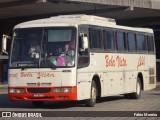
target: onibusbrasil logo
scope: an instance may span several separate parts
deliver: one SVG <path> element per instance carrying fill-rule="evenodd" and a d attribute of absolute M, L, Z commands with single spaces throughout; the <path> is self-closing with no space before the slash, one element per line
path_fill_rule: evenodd
<path fill-rule="evenodd" d="M 38 112 L 2 112 L 1 116 L 2 114 L 2 117 L 42 117 L 42 114 Z"/>

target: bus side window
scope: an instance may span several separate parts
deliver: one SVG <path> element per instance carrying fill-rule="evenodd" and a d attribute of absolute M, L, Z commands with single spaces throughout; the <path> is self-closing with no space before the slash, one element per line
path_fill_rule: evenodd
<path fill-rule="evenodd" d="M 149 35 L 147 36 L 148 40 L 147 38 L 148 51 L 150 53 L 154 53 L 154 45 L 153 36 Z"/>
<path fill-rule="evenodd" d="M 136 47 L 135 34 L 133 33 L 128 33 L 128 38 L 127 36 L 128 40 L 128 50 L 131 52 L 135 52 L 136 51 Z"/>
<path fill-rule="evenodd" d="M 146 51 L 146 41 L 145 36 L 141 34 L 137 34 L 137 49 L 139 52 L 143 52 Z"/>
<path fill-rule="evenodd" d="M 104 49 L 110 51 L 114 50 L 114 32 L 110 30 L 111 31 L 107 30 L 104 30 L 103 33 L 103 37 Z"/>
<path fill-rule="evenodd" d="M 89 53 L 88 49 L 86 49 L 83 51 L 79 50 L 82 48 L 82 42 L 81 38 L 83 38 L 79 36 L 78 43 L 78 68 L 82 68 L 85 67 L 89 65 Z M 87 34 L 84 35 L 87 37 Z"/>
<path fill-rule="evenodd" d="M 124 39 L 124 50 L 127 51 L 128 51 L 128 44 L 127 37 L 127 33 L 123 33 Z"/>
<path fill-rule="evenodd" d="M 125 41 L 124 33 L 122 32 L 118 32 L 120 31 L 116 32 L 116 47 L 118 51 L 124 51 L 124 47 L 125 49 L 124 44 L 124 39 Z"/>
<path fill-rule="evenodd" d="M 102 37 L 101 30 L 99 29 L 91 29 L 89 30 L 90 38 L 90 48 L 93 49 L 99 49 L 97 50 L 103 49 L 102 42 Z"/>

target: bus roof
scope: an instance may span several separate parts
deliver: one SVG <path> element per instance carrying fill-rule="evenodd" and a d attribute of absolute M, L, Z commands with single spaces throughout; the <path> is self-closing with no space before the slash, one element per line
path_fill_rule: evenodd
<path fill-rule="evenodd" d="M 101 17 L 92 15 L 78 14 L 76 15 L 61 15 L 53 17 L 42 19 L 34 20 L 26 22 L 21 23 L 15 26 L 14 29 L 18 28 L 22 28 L 39 27 L 56 26 L 73 26 L 82 24 L 93 25 L 105 27 L 115 28 L 120 29 L 134 31 L 150 33 L 153 33 L 153 30 L 148 28 L 142 28 L 130 27 L 118 25 L 116 25 L 116 23 L 115 19 Z"/>

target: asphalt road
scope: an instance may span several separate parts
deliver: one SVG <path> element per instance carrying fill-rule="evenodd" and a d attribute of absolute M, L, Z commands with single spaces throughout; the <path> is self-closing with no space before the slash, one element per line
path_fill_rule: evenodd
<path fill-rule="evenodd" d="M 16 111 L 20 112 L 24 111 L 35 112 L 39 111 L 40 112 L 44 111 L 47 113 L 48 111 L 52 111 L 50 113 L 54 114 L 55 116 L 58 112 L 56 111 L 59 111 L 59 114 L 62 113 L 64 113 L 60 111 L 69 112 L 70 112 L 69 115 L 72 112 L 80 115 L 78 118 L 72 117 L 73 116 L 65 117 L 65 119 L 69 120 L 70 119 L 78 119 L 76 120 L 86 119 L 86 118 L 81 117 L 81 112 L 88 111 L 94 111 L 93 114 L 94 114 L 91 118 L 97 119 L 104 120 L 106 119 L 106 117 L 99 117 L 101 116 L 100 111 L 113 111 L 115 116 L 118 114 L 117 110 L 118 111 L 160 111 L 160 91 L 159 89 L 155 89 L 157 90 L 154 90 L 142 92 L 141 98 L 137 100 L 131 99 L 125 99 L 122 95 L 110 97 L 103 98 L 99 103 L 97 103 L 95 107 L 85 107 L 85 106 L 82 101 L 78 102 L 45 102 L 43 106 L 38 108 L 34 107 L 33 106 L 31 102 L 27 102 L 17 101 L 13 102 L 8 99 L 8 95 L 6 94 L 0 94 L 0 111 Z M 138 119 L 140 118 L 146 120 L 160 120 L 160 117 L 144 117 L 132 116 L 131 118 L 121 117 L 118 119 L 124 119 L 128 120 L 129 119 Z M 54 117 L 54 119 L 59 120 L 63 119 L 64 120 L 64 118 L 63 114 L 61 115 L 63 116 L 59 115 L 59 117 Z M 115 119 L 119 116 L 116 117 L 108 118 L 107 119 Z M 51 117 L 47 117 L 46 120 L 52 119 Z M 123 112 L 120 113 L 121 114 L 127 114 L 129 113 Z M 87 118 L 89 120 L 90 120 L 90 117 L 88 115 Z M 6 119 L 4 118 L 0 118 L 1 119 Z M 55 112 L 55 113 L 51 113 L 53 112 Z M 36 119 L 39 120 L 39 118 Z M 97 111 L 99 112 L 94 112 Z"/>

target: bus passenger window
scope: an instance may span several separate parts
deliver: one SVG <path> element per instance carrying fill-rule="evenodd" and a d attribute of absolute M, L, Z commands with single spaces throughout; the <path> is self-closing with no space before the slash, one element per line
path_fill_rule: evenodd
<path fill-rule="evenodd" d="M 136 51 L 136 45 L 135 38 L 135 34 L 131 33 L 128 33 L 128 50 L 133 52 Z"/>
<path fill-rule="evenodd" d="M 114 50 L 114 32 L 112 31 L 104 31 L 103 33 L 103 37 L 104 49 L 107 50 Z"/>
<path fill-rule="evenodd" d="M 90 29 L 90 36 L 91 48 L 94 49 L 103 49 L 102 44 L 102 39 L 101 30 L 98 30 Z"/>
<path fill-rule="evenodd" d="M 154 51 L 154 45 L 153 36 L 148 36 L 147 39 L 148 37 L 147 41 L 148 45 L 148 49 L 149 53 L 153 53 Z"/>
<path fill-rule="evenodd" d="M 140 51 L 145 51 L 146 49 L 146 41 L 144 35 L 138 34 L 137 37 L 137 50 Z"/>
<path fill-rule="evenodd" d="M 82 40 L 80 36 L 79 35 L 78 46 L 78 68 L 82 68 L 85 67 L 89 65 L 89 54 L 88 49 L 82 50 L 81 51 L 82 45 Z M 87 36 L 87 34 L 84 35 Z"/>
<path fill-rule="evenodd" d="M 117 37 L 116 46 L 117 50 L 120 51 L 124 51 L 124 42 L 125 38 L 123 33 L 121 32 L 117 32 L 116 37 Z"/>

